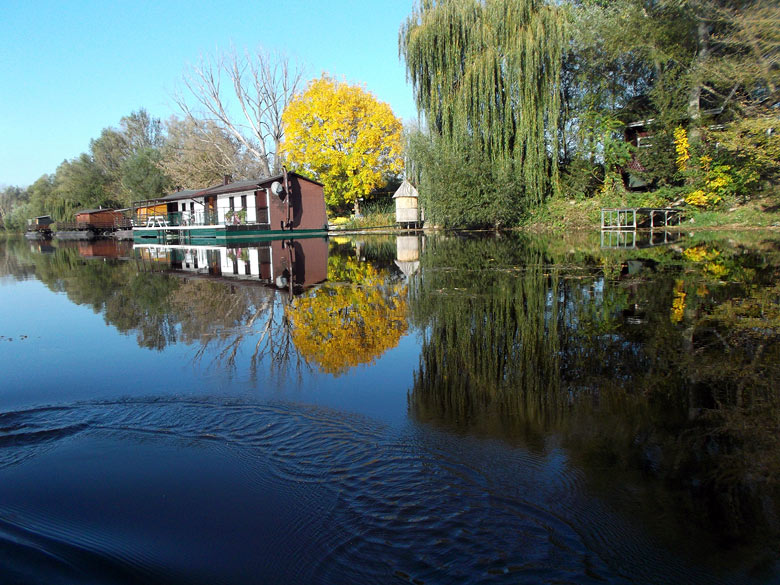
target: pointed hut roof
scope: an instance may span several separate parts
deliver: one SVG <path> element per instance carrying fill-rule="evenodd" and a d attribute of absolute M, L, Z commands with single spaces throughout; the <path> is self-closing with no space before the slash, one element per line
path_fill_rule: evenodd
<path fill-rule="evenodd" d="M 400 197 L 407 197 L 418 198 L 418 192 L 416 189 L 408 180 L 404 179 L 404 180 L 393 196 L 393 200 Z"/>

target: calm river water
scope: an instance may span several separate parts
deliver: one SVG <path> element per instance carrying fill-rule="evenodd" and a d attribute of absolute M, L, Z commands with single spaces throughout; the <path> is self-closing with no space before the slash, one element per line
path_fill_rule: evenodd
<path fill-rule="evenodd" d="M 427 584 L 450 583 L 687 583 L 780 584 L 780 233 L 659 235 L 618 241 L 607 234 L 548 238 L 514 235 L 363 236 L 277 242 L 230 248 L 174 248 L 91 243 L 0 241 L 0 583 L 222 583 Z"/>

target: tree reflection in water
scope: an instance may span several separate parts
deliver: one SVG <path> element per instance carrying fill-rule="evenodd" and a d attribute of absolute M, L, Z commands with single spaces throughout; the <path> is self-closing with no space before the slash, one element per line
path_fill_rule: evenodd
<path fill-rule="evenodd" d="M 755 539 L 768 532 L 777 537 L 780 527 L 774 510 L 780 502 L 780 445 L 780 399 L 777 381 L 780 377 L 780 256 L 777 241 L 758 242 L 758 248 L 694 239 L 673 248 L 639 251 L 555 252 L 549 244 L 522 237 L 494 239 L 429 239 L 421 261 L 423 270 L 409 291 L 411 319 L 424 333 L 421 361 L 409 399 L 411 415 L 421 421 L 522 442 L 535 449 L 545 449 L 552 437 L 566 447 L 572 462 L 588 470 L 593 482 L 609 482 L 615 470 L 658 479 L 669 489 L 680 525 L 693 522 L 729 539 Z M 664 516 L 661 500 L 648 502 L 649 515 Z"/>
<path fill-rule="evenodd" d="M 307 289 L 296 298 L 258 283 L 193 274 L 171 274 L 145 269 L 133 261 L 84 259 L 75 248 L 35 251 L 27 241 L 0 242 L 0 272 L 13 278 L 36 277 L 52 290 L 65 293 L 72 302 L 89 306 L 120 331 L 135 335 L 139 345 L 160 351 L 175 342 L 194 345 L 197 363 L 231 370 L 249 365 L 252 376 L 290 376 L 312 367 L 334 375 L 376 359 L 398 343 L 410 326 L 422 332 L 421 357 L 409 398 L 409 413 L 418 420 L 464 432 L 488 434 L 544 451 L 551 444 L 564 446 L 572 464 L 585 470 L 592 483 L 610 485 L 617 473 L 639 478 L 637 491 L 646 490 L 648 519 L 677 518 L 680 526 L 693 522 L 729 539 L 747 540 L 779 535 L 780 468 L 780 243 L 763 235 L 744 244 L 732 233 L 727 240 L 712 234 L 689 237 L 669 247 L 640 250 L 602 250 L 555 241 L 516 236 L 497 238 L 427 238 L 420 257 L 421 270 L 407 283 L 393 267 L 395 241 L 333 241 L 326 265 L 329 284 Z"/>
<path fill-rule="evenodd" d="M 370 364 L 389 349 L 395 347 L 407 330 L 407 311 L 406 286 L 397 282 L 388 268 L 360 259 L 361 247 L 342 246 L 329 256 L 328 279 L 331 284 L 317 288 L 296 298 L 287 308 L 293 328 L 293 339 L 298 350 L 309 363 L 316 364 L 322 372 L 338 375 L 360 364 Z"/>
<path fill-rule="evenodd" d="M 251 377 L 257 379 L 262 364 L 262 375 L 295 376 L 312 367 L 329 374 L 341 374 L 356 365 L 370 363 L 397 343 L 407 329 L 406 287 L 390 269 L 394 256 L 394 242 L 388 238 L 367 243 L 333 242 L 330 257 L 326 240 L 273 241 L 237 249 L 204 248 L 200 250 L 159 246 L 142 246 L 123 259 L 86 260 L 75 245 L 56 246 L 45 256 L 22 240 L 11 240 L 0 248 L 0 259 L 5 272 L 19 278 L 34 274 L 52 290 L 65 292 L 73 303 L 89 305 L 119 331 L 135 335 L 139 346 L 160 351 L 173 344 L 182 343 L 196 347 L 193 362 L 204 366 L 231 370 L 248 362 Z M 330 284 L 312 288 L 327 277 Z"/>

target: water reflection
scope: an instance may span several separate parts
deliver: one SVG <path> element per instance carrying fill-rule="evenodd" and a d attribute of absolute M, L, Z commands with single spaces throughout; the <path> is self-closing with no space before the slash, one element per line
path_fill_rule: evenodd
<path fill-rule="evenodd" d="M 612 249 L 622 249 L 645 248 L 668 245 L 677 242 L 684 236 L 682 232 L 678 231 L 656 230 L 629 230 L 607 229 L 601 231 L 601 248 Z"/>
<path fill-rule="evenodd" d="M 338 375 L 358 365 L 372 363 L 389 349 L 395 347 L 407 330 L 407 311 L 406 286 L 388 264 L 388 254 L 393 252 L 391 240 L 355 241 L 335 242 L 334 252 L 328 260 L 328 284 L 302 295 L 294 300 L 288 310 L 293 329 L 293 338 L 298 349 L 307 361 L 323 372 Z"/>
<path fill-rule="evenodd" d="M 777 241 L 768 240 L 751 247 L 692 239 L 676 249 L 656 250 L 650 255 L 578 254 L 576 266 L 570 265 L 572 253 L 556 254 L 544 243 L 521 237 L 488 240 L 438 239 L 428 241 L 420 275 L 409 293 L 412 319 L 424 332 L 421 361 L 410 396 L 410 413 L 419 420 L 457 430 L 500 436 L 544 451 L 553 435 L 569 452 L 573 462 L 589 472 L 594 484 L 602 484 L 617 471 L 662 481 L 671 497 L 661 500 L 651 492 L 641 507 L 659 518 L 674 518 L 679 524 L 659 527 L 668 535 L 693 522 L 725 539 L 753 540 L 766 533 L 778 535 L 778 442 L 780 358 L 780 257 Z"/>
<path fill-rule="evenodd" d="M 766 234 L 692 234 L 661 247 L 602 249 L 597 232 L 584 241 L 520 236 L 425 236 L 338 238 L 223 248 L 141 246 L 133 252 L 86 250 L 53 242 L 50 250 L 20 239 L 0 243 L 0 275 L 17 280 L 37 278 L 51 290 L 99 313 L 112 328 L 130 334 L 168 369 L 186 347 L 192 363 L 190 378 L 210 398 L 203 404 L 175 399 L 66 404 L 66 408 L 3 414 L 8 469 L 62 438 L 111 431 L 137 452 L 164 437 L 176 437 L 175 458 L 188 445 L 181 469 L 196 470 L 203 454 L 192 445 L 241 450 L 241 462 L 227 464 L 215 454 L 235 490 L 247 463 L 263 470 L 246 483 L 242 510 L 263 492 L 300 511 L 295 521 L 323 517 L 331 528 L 289 533 L 292 551 L 317 551 L 301 569 L 335 583 L 360 574 L 362 581 L 387 582 L 411 576 L 429 582 L 553 580 L 576 582 L 768 582 L 777 578 L 780 408 L 780 240 Z M 208 374 L 216 369 L 263 389 L 273 377 L 306 377 L 311 409 L 225 403 L 213 389 Z M 400 400 L 413 423 L 388 432 L 385 420 L 354 423 L 356 395 L 381 405 Z M 2 485 L 24 504 L 26 490 L 54 483 L 54 455 L 37 466 L 39 472 Z M 135 508 L 133 475 L 116 467 L 114 481 L 126 487 L 127 510 Z M 321 491 L 302 494 L 289 487 L 306 485 L 326 491 L 334 508 L 320 516 Z M 322 413 L 319 401 L 329 383 L 332 403 L 349 412 Z M 200 485 L 182 491 L 202 509 Z M 408 389 L 393 376 L 413 370 L 415 378 Z M 160 493 L 179 483 L 160 471 Z M 277 472 L 273 490 L 256 488 Z M 144 526 L 150 542 L 157 536 L 154 523 Z M 244 514 L 221 502 L 235 521 Z M 127 428 L 136 429 L 144 439 L 126 438 Z M 22 429 L 36 450 L 21 446 Z M 195 532 L 184 524 L 183 539 Z"/>
<path fill-rule="evenodd" d="M 301 240 L 277 240 L 230 246 L 202 246 L 143 244 L 135 244 L 135 255 L 143 270 L 159 270 L 196 276 L 206 276 L 266 284 L 288 292 L 292 295 L 327 279 L 328 244 L 325 238 L 312 238 Z"/>
<path fill-rule="evenodd" d="M 197 347 L 193 359 L 228 369 L 247 362 L 254 375 L 263 362 L 280 375 L 296 375 L 308 367 L 337 376 L 360 364 L 369 364 L 398 343 L 407 328 L 406 286 L 394 266 L 395 240 L 335 240 L 330 243 L 322 237 L 298 240 L 274 240 L 236 246 L 202 246 L 143 244 L 132 247 L 110 240 L 90 242 L 63 242 L 52 249 L 50 257 L 37 254 L 40 250 L 4 255 L 11 264 L 20 254 L 33 264 L 36 276 L 54 290 L 65 292 L 74 303 L 89 305 L 122 333 L 134 333 L 139 346 L 161 351 L 178 342 Z M 84 261 L 96 257 L 104 258 L 103 264 Z M 9 242 L 8 251 L 25 252 Z"/>

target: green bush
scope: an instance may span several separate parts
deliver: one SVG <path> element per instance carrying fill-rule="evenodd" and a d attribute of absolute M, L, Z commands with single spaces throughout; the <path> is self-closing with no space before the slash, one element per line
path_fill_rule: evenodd
<path fill-rule="evenodd" d="M 561 190 L 563 196 L 580 201 L 593 196 L 598 191 L 599 187 L 604 181 L 604 171 L 602 166 L 593 164 L 586 160 L 580 158 L 576 158 L 563 167 L 561 174 Z"/>
<path fill-rule="evenodd" d="M 776 181 L 780 176 L 780 121 L 776 114 L 767 113 L 756 117 L 740 119 L 726 126 L 724 130 L 713 134 L 711 140 L 717 140 L 717 149 L 712 156 L 722 164 L 731 165 L 732 178 L 740 194 L 746 196 L 760 188 L 763 181 Z"/>
<path fill-rule="evenodd" d="M 527 201 L 521 171 L 510 162 L 492 161 L 480 152 L 478 148 L 456 147 L 442 140 L 438 140 L 418 132 L 409 138 L 408 155 L 416 168 L 425 169 L 418 180 L 421 202 L 426 211 L 426 218 L 438 225 L 476 228 L 517 225 L 524 212 L 530 207 Z"/>
<path fill-rule="evenodd" d="M 676 161 L 676 156 L 673 134 L 667 129 L 653 129 L 652 137 L 648 141 L 650 145 L 637 149 L 636 154 L 637 160 L 645 170 L 632 172 L 649 184 L 661 187 L 668 187 L 680 183 L 679 171 Z"/>

